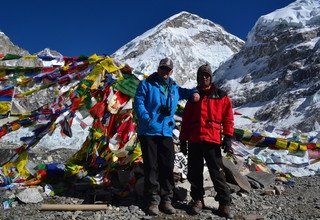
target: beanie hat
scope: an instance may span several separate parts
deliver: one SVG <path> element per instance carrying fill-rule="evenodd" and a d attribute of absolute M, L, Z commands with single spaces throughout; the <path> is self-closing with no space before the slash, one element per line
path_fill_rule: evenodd
<path fill-rule="evenodd" d="M 213 75 L 212 72 L 210 65 L 207 63 L 203 65 L 201 65 L 198 69 L 197 74 L 197 78 L 204 74 L 205 73 L 209 74 L 211 77 L 211 79 Z"/>

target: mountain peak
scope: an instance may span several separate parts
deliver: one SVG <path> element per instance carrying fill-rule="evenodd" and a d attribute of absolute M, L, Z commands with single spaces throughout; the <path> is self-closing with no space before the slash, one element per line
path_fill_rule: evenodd
<path fill-rule="evenodd" d="M 44 49 L 36 54 L 36 55 L 41 56 L 46 56 L 55 57 L 55 59 L 48 61 L 41 60 L 43 66 L 63 66 L 64 64 L 63 55 L 56 51 L 49 48 L 46 48 Z"/>
<path fill-rule="evenodd" d="M 174 62 L 174 72 L 173 77 L 182 85 L 193 79 L 195 83 L 196 70 L 202 63 L 210 63 L 213 71 L 223 62 L 234 54 L 238 52 L 244 43 L 243 41 L 235 36 L 228 33 L 220 26 L 208 20 L 187 12 L 183 11 L 166 19 L 155 27 L 147 31 L 122 47 L 111 56 L 121 61 L 126 62 L 135 69 L 142 72 L 150 74 L 155 71 L 160 60 L 164 57 L 170 57 Z"/>
<path fill-rule="evenodd" d="M 50 56 L 54 57 L 59 56 L 59 57 L 63 55 L 62 54 L 56 51 L 49 48 L 46 48 L 41 51 L 35 54 L 42 56 Z"/>

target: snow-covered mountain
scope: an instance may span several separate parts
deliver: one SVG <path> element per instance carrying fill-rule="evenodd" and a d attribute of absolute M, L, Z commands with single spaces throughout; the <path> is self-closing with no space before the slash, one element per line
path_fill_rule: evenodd
<path fill-rule="evenodd" d="M 228 33 L 220 26 L 208 20 L 187 12 L 182 12 L 167 19 L 158 25 L 132 40 L 115 52 L 112 56 L 121 61 L 127 63 L 139 71 L 150 74 L 156 71 L 160 58 L 169 57 L 174 61 L 174 72 L 173 76 L 179 84 L 189 86 L 195 86 L 196 72 L 199 66 L 207 62 L 210 64 L 213 70 L 217 69 L 220 64 L 224 62 L 240 50 L 244 43 L 243 41 L 235 36 Z"/>
<path fill-rule="evenodd" d="M 55 58 L 55 59 L 48 61 L 44 60 L 40 60 L 42 61 L 42 66 L 63 66 L 64 64 L 63 55 L 57 51 L 53 50 L 49 48 L 46 48 L 41 51 L 37 53 L 36 54 L 36 55 L 41 56 L 46 56 L 50 57 Z"/>
<path fill-rule="evenodd" d="M 278 128 L 291 129 L 298 129 L 304 132 L 315 130 L 320 131 L 320 61 L 320 1 L 308 0 L 299 0 L 284 8 L 280 9 L 259 18 L 255 25 L 247 36 L 247 40 L 244 46 L 239 53 L 222 65 L 219 68 L 215 73 L 215 80 L 227 90 L 231 97 L 234 105 L 238 111 L 244 114 L 255 118 L 262 122 L 265 126 L 273 126 Z"/>

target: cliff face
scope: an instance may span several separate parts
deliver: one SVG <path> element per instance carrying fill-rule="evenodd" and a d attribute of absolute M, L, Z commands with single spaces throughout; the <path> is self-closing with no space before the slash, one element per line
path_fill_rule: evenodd
<path fill-rule="evenodd" d="M 230 60 L 222 65 L 216 72 L 216 80 L 229 92 L 234 104 L 239 110 L 251 107 L 257 108 L 253 116 L 266 124 L 272 124 L 280 127 L 295 128 L 304 131 L 310 131 L 316 129 L 320 122 L 320 77 L 319 73 L 320 69 L 319 59 L 320 47 L 320 1 L 313 1 L 301 0 L 293 3 L 284 8 L 261 17 L 248 35 L 247 41 L 241 51 Z"/>

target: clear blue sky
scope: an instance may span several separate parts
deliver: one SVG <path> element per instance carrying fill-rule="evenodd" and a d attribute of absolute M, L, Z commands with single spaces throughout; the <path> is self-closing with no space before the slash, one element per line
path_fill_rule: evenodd
<path fill-rule="evenodd" d="M 244 40 L 251 29 L 259 17 L 294 2 L 293 0 L 135 0 L 76 0 L 6 0 L 1 2 L 0 23 L 0 31 L 4 32 L 11 40 L 15 44 L 27 50 L 32 54 L 38 52 L 47 47 L 58 51 L 66 56 L 91 55 L 94 53 L 101 54 L 110 55 L 122 46 L 141 34 L 150 29 L 169 17 L 182 11 L 186 11 L 197 15 L 203 18 L 208 19 L 224 27 L 226 31 L 239 37 Z"/>

